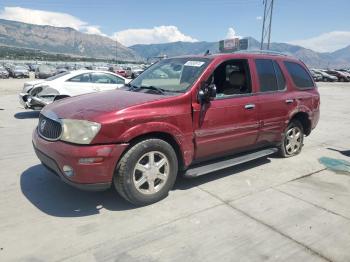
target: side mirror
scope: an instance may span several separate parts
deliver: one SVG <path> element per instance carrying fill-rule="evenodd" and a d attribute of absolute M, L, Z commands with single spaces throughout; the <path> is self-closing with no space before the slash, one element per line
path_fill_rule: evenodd
<path fill-rule="evenodd" d="M 216 97 L 216 87 L 214 83 L 209 84 L 205 82 L 204 82 L 198 94 L 198 100 L 201 104 L 203 103 L 207 103 L 212 100 Z"/>

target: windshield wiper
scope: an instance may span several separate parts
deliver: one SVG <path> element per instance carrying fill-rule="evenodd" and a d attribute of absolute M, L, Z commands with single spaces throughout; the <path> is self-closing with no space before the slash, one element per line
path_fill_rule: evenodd
<path fill-rule="evenodd" d="M 161 88 L 153 86 L 141 86 L 138 88 L 143 89 L 147 89 L 154 90 L 163 95 L 165 94 L 165 90 Z"/>
<path fill-rule="evenodd" d="M 125 86 L 129 87 L 129 91 L 135 91 L 139 89 L 139 87 L 132 85 L 130 83 L 126 83 L 128 84 L 125 84 Z"/>

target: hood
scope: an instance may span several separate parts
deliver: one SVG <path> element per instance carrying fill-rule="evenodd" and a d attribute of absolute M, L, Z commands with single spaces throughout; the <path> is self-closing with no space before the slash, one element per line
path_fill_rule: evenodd
<path fill-rule="evenodd" d="M 168 98 L 168 96 L 154 94 L 150 94 L 118 90 L 111 90 L 113 91 L 100 92 L 82 95 L 60 100 L 47 106 L 43 109 L 42 113 L 47 115 L 54 113 L 58 118 L 77 119 L 89 120 L 98 122 L 107 114 L 115 114 L 119 111 L 129 107 L 157 100 Z"/>

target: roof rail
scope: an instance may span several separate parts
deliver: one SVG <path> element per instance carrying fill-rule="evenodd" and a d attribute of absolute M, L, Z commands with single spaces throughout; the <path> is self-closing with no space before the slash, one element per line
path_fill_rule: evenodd
<path fill-rule="evenodd" d="M 235 51 L 234 53 L 251 54 L 266 54 L 280 56 L 287 56 L 289 55 L 281 52 L 280 52 L 268 50 L 238 50 L 240 51 Z"/>

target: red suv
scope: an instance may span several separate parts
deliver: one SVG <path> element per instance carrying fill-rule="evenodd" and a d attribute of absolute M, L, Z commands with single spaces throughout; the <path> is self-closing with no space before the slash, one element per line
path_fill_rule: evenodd
<path fill-rule="evenodd" d="M 43 164 L 69 184 L 79 188 L 91 190 L 104 190 L 114 185 L 121 196 L 135 205 L 146 205 L 160 200 L 166 196 L 174 184 L 177 174 L 181 173 L 188 177 L 194 177 L 278 152 L 283 158 L 297 155 L 302 150 L 304 136 L 308 136 L 319 120 L 320 97 L 314 82 L 307 68 L 301 61 L 286 55 L 256 52 L 180 57 L 162 60 L 148 69 L 121 90 L 110 91 L 79 96 L 58 101 L 44 108 L 41 112 L 38 125 L 33 134 L 33 144 L 37 155 Z"/>

